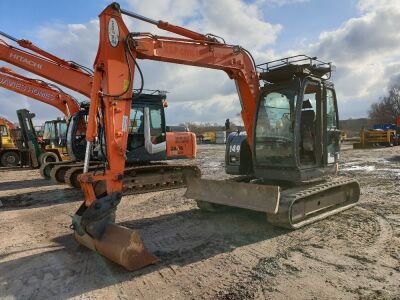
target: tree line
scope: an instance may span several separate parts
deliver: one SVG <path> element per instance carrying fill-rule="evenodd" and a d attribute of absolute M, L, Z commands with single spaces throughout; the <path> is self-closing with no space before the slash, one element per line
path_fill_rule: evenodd
<path fill-rule="evenodd" d="M 396 123 L 396 119 L 400 116 L 400 85 L 392 86 L 389 90 L 386 95 L 380 98 L 378 102 L 372 104 L 369 110 L 368 114 L 370 119 L 375 123 Z"/>

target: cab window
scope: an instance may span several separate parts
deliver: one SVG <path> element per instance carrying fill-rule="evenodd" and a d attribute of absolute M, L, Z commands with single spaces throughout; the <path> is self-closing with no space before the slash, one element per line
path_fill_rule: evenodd
<path fill-rule="evenodd" d="M 130 120 L 129 133 L 132 134 L 144 134 L 144 117 L 143 108 L 134 108 L 136 109 L 132 109 L 130 115 Z"/>
<path fill-rule="evenodd" d="M 281 89 L 283 90 L 267 93 L 260 99 L 255 132 L 255 151 L 257 163 L 271 165 L 294 165 L 293 145 L 293 141 L 295 110 L 295 104 L 297 100 L 297 96 L 292 89 Z"/>
<path fill-rule="evenodd" d="M 8 136 L 8 134 L 7 127 L 3 125 L 1 125 L 0 128 L 0 132 L 1 136 Z"/>

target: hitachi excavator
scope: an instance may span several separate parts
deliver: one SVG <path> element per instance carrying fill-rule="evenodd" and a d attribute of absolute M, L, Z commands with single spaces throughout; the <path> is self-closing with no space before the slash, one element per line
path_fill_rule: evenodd
<path fill-rule="evenodd" d="M 338 167 L 339 147 L 338 111 L 334 85 L 328 80 L 333 66 L 313 58 L 302 56 L 289 58 L 256 66 L 250 52 L 239 46 L 226 44 L 224 40 L 210 34 L 205 35 L 161 21 L 156 21 L 123 9 L 116 3 L 112 3 L 100 15 L 100 39 L 98 52 L 94 64 L 94 75 L 86 136 L 88 149 L 104 133 L 106 168 L 102 173 L 89 172 L 89 154 L 85 159 L 85 173 L 79 177 L 85 200 L 74 216 L 72 225 L 77 241 L 130 270 L 135 270 L 159 260 L 146 250 L 137 231 L 115 225 L 115 213 L 122 197 L 126 147 L 128 140 L 131 103 L 140 92 L 133 93 L 134 71 L 138 70 L 143 84 L 143 78 L 138 61 L 144 59 L 222 70 L 235 82 L 242 109 L 242 116 L 246 133 L 245 140 L 237 144 L 227 145 L 227 167 L 231 165 L 233 172 L 248 174 L 231 181 L 217 181 L 200 179 L 189 169 L 186 175 L 188 187 L 186 195 L 198 201 L 200 208 L 227 206 L 241 207 L 266 213 L 268 221 L 275 225 L 290 228 L 298 228 L 353 206 L 359 199 L 359 184 L 354 180 L 335 176 Z M 155 36 L 149 33 L 130 32 L 122 19 L 123 14 L 155 25 L 180 37 Z M 230 160 L 232 151 L 240 153 L 237 168 L 235 159 Z M 98 191 L 95 185 L 101 181 L 106 189 Z"/>
<path fill-rule="evenodd" d="M 45 82 L 41 80 L 33 79 L 23 76 L 11 70 L 10 68 L 0 67 L 0 87 L 19 93 L 54 107 L 61 111 L 68 120 L 82 109 L 76 99 L 64 92 L 56 86 Z M 37 162 L 33 162 L 34 167 L 45 163 L 70 160 L 66 145 L 66 137 L 67 125 L 66 120 L 60 119 L 45 122 L 44 130 L 44 148 Z M 24 128 L 28 131 L 31 129 Z"/>
<path fill-rule="evenodd" d="M 166 164 L 155 161 L 183 158 L 194 158 L 196 154 L 196 139 L 194 134 L 190 132 L 180 133 L 166 132 L 164 109 L 167 105 L 165 92 L 150 91 L 139 95 L 132 109 L 132 118 L 129 123 L 129 146 L 126 153 L 127 159 L 124 186 L 125 193 L 140 193 L 182 187 L 184 183 L 182 170 L 193 167 L 180 164 Z M 85 155 L 85 119 L 88 113 L 87 106 L 80 107 L 77 101 L 54 85 L 22 76 L 3 67 L 0 76 L 0 86 L 12 90 L 53 106 L 62 111 L 68 120 L 67 141 L 68 156 L 72 159 L 67 162 L 49 162 L 41 166 L 41 174 L 46 178 L 51 178 L 60 183 L 67 183 L 74 187 L 80 186 L 77 176 L 83 172 L 83 165 L 82 161 Z M 17 39 L 0 31 L 1 35 L 38 54 L 34 54 L 12 46 L 0 39 L 0 59 L 65 86 L 88 97 L 92 83 L 92 76 L 90 70 L 76 63 L 63 60 L 35 46 L 29 41 Z M 103 163 L 98 161 L 105 153 L 102 145 L 105 140 L 101 137 L 89 151 L 90 157 L 89 167 L 91 171 L 103 170 Z"/>

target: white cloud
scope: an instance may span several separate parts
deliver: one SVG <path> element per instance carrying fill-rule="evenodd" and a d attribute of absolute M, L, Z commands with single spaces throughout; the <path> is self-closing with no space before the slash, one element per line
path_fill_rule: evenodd
<path fill-rule="evenodd" d="M 321 33 L 318 41 L 308 47 L 308 53 L 319 56 L 321 59 L 332 60 L 337 67 L 337 72 L 333 75 L 340 102 L 341 117 L 365 116 L 371 103 L 378 100 L 380 96 L 384 94 L 385 90 L 393 81 L 394 76 L 398 76 L 399 71 L 393 67 L 394 62 L 398 61 L 400 46 L 400 33 L 396 27 L 400 18 L 400 1 L 374 0 L 363 0 L 358 2 L 358 7 L 361 13 L 360 17 L 348 19 L 340 28 L 333 31 Z M 357 109 L 349 109 L 349 105 L 353 105 L 358 102 Z"/>
<path fill-rule="evenodd" d="M 167 0 L 163 1 L 151 0 L 126 0 L 122 7 L 157 20 L 161 19 L 203 33 L 212 33 L 222 36 L 231 44 L 239 44 L 251 51 L 257 62 L 261 62 L 300 52 L 318 56 L 322 59 L 331 60 L 338 66 L 334 78 L 339 98 L 342 117 L 365 115 L 371 102 L 377 100 L 384 92 L 386 87 L 400 78 L 400 70 L 397 63 L 400 51 L 400 32 L 396 29 L 400 17 L 400 1 L 378 0 L 362 0 L 358 2 L 359 17 L 349 19 L 335 30 L 321 33 L 317 41 L 310 45 L 305 45 L 303 49 L 294 49 L 283 54 L 274 51 L 274 44 L 282 28 L 280 24 L 269 24 L 262 16 L 263 7 L 272 5 L 277 6 L 307 1 L 299 0 L 261 0 L 248 3 L 237 0 L 219 0 L 215 1 L 197 0 Z M 216 121 L 221 123 L 228 117 L 234 118 L 240 110 L 239 104 L 228 105 L 229 100 L 235 103 L 237 97 L 233 83 L 224 72 L 157 62 L 139 61 L 145 75 L 145 88 L 164 89 L 169 91 L 168 123 L 172 124 L 183 121 Z M 91 68 L 97 50 L 98 42 L 98 20 L 94 19 L 83 24 L 59 24 L 32 29 L 34 42 L 50 52 L 69 60 L 74 60 Z M 161 35 L 171 35 L 153 26 L 124 16 L 130 31 L 149 31 Z M 29 106 L 33 109 L 39 109 L 37 102 L 29 100 L 25 97 L 0 90 L 0 97 L 12 98 L 14 106 L 24 107 Z M 42 119 L 54 117 L 55 111 L 41 104 L 37 116 Z M 221 108 L 221 103 L 231 108 L 226 110 Z"/>
<path fill-rule="evenodd" d="M 270 24 L 264 20 L 261 14 L 261 8 L 255 3 L 247 3 L 237 0 L 219 0 L 215 1 L 197 0 L 167 0 L 163 1 L 153 0 L 126 0 L 122 7 L 157 20 L 162 18 L 171 23 L 189 28 L 202 33 L 213 33 L 224 37 L 228 43 L 239 44 L 260 53 L 268 46 L 274 43 L 282 27 L 278 24 Z M 155 62 L 139 61 L 145 75 L 145 88 L 164 89 L 169 91 L 170 107 L 167 111 L 169 124 L 185 121 L 214 121 L 223 123 L 227 117 L 235 118 L 240 109 L 238 102 L 227 110 L 223 108 L 227 102 L 237 100 L 236 92 L 233 81 L 229 79 L 224 72 L 193 67 Z M 35 43 L 48 51 L 68 60 L 73 60 L 91 68 L 98 46 L 98 20 L 92 20 L 84 24 L 57 24 L 50 26 L 42 26 L 33 33 Z M 127 17 L 123 17 L 131 31 L 150 31 L 158 34 L 171 35 L 151 25 Z M 39 115 L 48 118 L 54 117 L 54 111 L 49 109 L 41 109 Z M 21 96 L 14 96 L 22 107 L 27 104 L 26 99 Z M 4 95 L 4 91 L 0 91 L 0 96 Z"/>
<path fill-rule="evenodd" d="M 270 6 L 282 6 L 297 3 L 302 3 L 310 1 L 308 0 L 258 0 L 257 2 L 258 4 L 262 4 Z"/>
<path fill-rule="evenodd" d="M 70 24 L 66 25 L 62 24 L 56 24 L 53 26 L 43 26 L 38 29 L 34 35 L 36 43 L 40 44 L 42 48 L 47 50 L 50 52 L 55 54 L 61 58 L 75 61 L 85 66 L 92 68 L 93 62 L 98 49 L 99 26 L 99 20 L 92 20 L 84 24 Z"/>
<path fill-rule="evenodd" d="M 373 11 L 377 9 L 393 9 L 391 8 L 398 9 L 400 6 L 400 2 L 396 0 L 360 0 L 358 3 L 358 7 L 361 12 L 369 12 Z"/>

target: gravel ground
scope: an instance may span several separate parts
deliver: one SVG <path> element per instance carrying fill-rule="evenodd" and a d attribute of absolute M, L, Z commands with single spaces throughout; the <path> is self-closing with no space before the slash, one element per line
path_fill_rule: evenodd
<path fill-rule="evenodd" d="M 197 209 L 194 201 L 183 197 L 184 189 L 122 197 L 116 222 L 139 231 L 147 249 L 161 259 L 159 263 L 135 272 L 128 272 L 76 243 L 69 228 L 71 215 L 78 207 L 82 198 L 82 192 L 41 179 L 38 170 L 0 170 L 0 283 L 0 298 L 35 299 L 53 298 L 153 299 L 396 299 L 400 298 L 400 147 L 364 150 L 354 150 L 346 144 L 342 150 L 341 173 L 357 178 L 361 185 L 361 202 L 354 208 L 296 231 L 275 228 L 268 224 L 263 214 L 237 210 L 221 213 L 205 213 Z M 205 177 L 220 179 L 224 178 L 223 163 L 224 145 L 200 145 L 197 161 Z"/>

